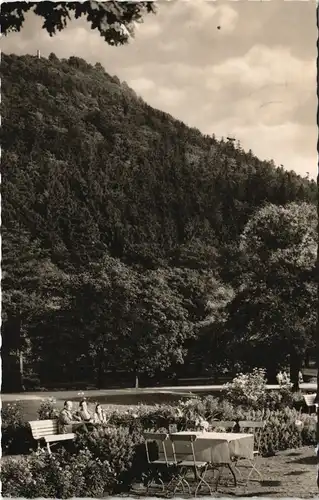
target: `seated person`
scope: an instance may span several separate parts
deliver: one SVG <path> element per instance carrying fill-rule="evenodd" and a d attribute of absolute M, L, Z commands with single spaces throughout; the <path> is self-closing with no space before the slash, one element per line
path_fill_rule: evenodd
<path fill-rule="evenodd" d="M 87 422 L 92 422 L 92 418 L 89 411 L 88 412 L 87 404 L 86 400 L 82 400 L 79 404 L 79 408 L 76 414 L 78 418 L 82 421 Z"/>
<path fill-rule="evenodd" d="M 72 401 L 65 401 L 63 409 L 61 410 L 58 418 L 59 432 L 62 433 L 70 433 L 77 429 L 82 429 L 87 431 L 85 425 L 77 415 L 74 415 L 72 411 L 73 405 Z"/>
<path fill-rule="evenodd" d="M 99 404 L 97 404 L 95 408 L 94 418 L 94 422 L 98 424 L 103 424 L 107 423 L 108 419 L 107 421 L 106 415 L 101 405 Z"/>

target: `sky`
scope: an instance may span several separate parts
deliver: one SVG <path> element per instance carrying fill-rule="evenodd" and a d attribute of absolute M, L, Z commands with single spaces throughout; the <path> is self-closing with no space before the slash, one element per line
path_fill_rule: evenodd
<path fill-rule="evenodd" d="M 1 48 L 4 53 L 35 54 L 38 48 L 45 58 L 53 51 L 60 58 L 75 55 L 93 64 L 99 61 L 108 73 L 125 81 L 150 105 L 166 112 L 206 134 L 214 134 L 218 138 L 230 136 L 240 141 L 244 149 L 250 149 L 261 159 L 273 159 L 275 163 L 304 176 L 316 177 L 318 168 L 317 146 L 316 43 L 317 36 L 315 0 L 247 0 L 243 1 L 159 0 L 157 15 L 150 14 L 137 26 L 134 37 L 127 46 L 117 47 L 108 46 L 97 31 L 92 30 L 85 19 L 73 20 L 64 31 L 51 38 L 41 27 L 41 19 L 29 13 L 21 33 L 11 34 L 1 40 Z"/>

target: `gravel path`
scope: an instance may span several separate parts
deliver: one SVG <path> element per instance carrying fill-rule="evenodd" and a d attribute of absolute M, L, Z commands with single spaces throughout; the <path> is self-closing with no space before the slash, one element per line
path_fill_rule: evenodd
<path fill-rule="evenodd" d="M 264 481 L 261 483 L 252 476 L 253 480 L 250 481 L 246 490 L 242 482 L 234 489 L 231 477 L 225 472 L 223 479 L 220 483 L 217 493 L 212 494 L 214 498 L 222 497 L 265 498 L 318 498 L 318 489 L 316 483 L 316 459 L 313 447 L 304 447 L 296 450 L 287 450 L 279 453 L 273 457 L 261 458 L 259 464 L 259 469 L 263 476 Z M 136 486 L 135 493 L 139 496 L 146 496 L 141 487 Z M 161 496 L 156 487 L 150 490 L 150 496 Z M 181 498 L 190 498 L 190 496 L 182 495 L 177 495 Z"/>

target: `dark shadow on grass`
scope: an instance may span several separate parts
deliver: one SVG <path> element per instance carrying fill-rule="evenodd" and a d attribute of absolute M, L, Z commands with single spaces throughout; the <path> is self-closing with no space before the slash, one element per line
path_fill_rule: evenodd
<path fill-rule="evenodd" d="M 293 471 L 291 472 L 286 473 L 283 475 L 288 476 L 298 476 L 306 473 L 308 471 Z"/>
<path fill-rule="evenodd" d="M 260 481 L 261 488 L 262 487 L 268 486 L 266 487 L 280 486 L 282 482 L 279 480 L 262 480 L 264 481 Z"/>
<path fill-rule="evenodd" d="M 227 492 L 227 496 L 238 497 L 243 498 L 247 498 L 266 497 L 272 495 L 281 493 L 282 492 L 271 490 L 273 491 L 253 492 L 245 492 L 247 493 L 241 492 Z M 217 495 L 216 498 L 221 497 L 224 495 L 220 493 L 218 497 Z"/>
<path fill-rule="evenodd" d="M 314 454 L 314 456 L 311 456 L 297 459 L 292 462 L 298 464 L 303 465 L 316 465 L 317 463 L 317 458 Z"/>

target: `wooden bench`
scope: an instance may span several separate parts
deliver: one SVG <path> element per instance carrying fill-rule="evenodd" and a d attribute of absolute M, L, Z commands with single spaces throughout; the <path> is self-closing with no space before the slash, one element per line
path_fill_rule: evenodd
<path fill-rule="evenodd" d="M 74 433 L 59 434 L 58 426 L 58 422 L 57 418 L 52 420 L 42 420 L 30 421 L 29 424 L 31 428 L 32 435 L 35 440 L 38 441 L 38 447 L 39 449 L 42 440 L 46 443 L 47 449 L 49 454 L 51 454 L 50 444 L 55 444 L 61 441 L 70 440 L 74 439 L 75 435 Z"/>
<path fill-rule="evenodd" d="M 315 402 L 316 397 L 316 393 L 312 394 L 307 394 L 303 396 L 305 403 L 308 408 L 309 413 L 311 409 L 311 408 L 315 408 L 316 411 L 318 407 L 318 403 Z"/>

